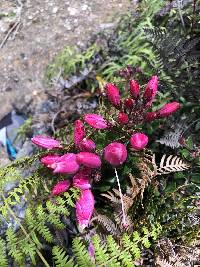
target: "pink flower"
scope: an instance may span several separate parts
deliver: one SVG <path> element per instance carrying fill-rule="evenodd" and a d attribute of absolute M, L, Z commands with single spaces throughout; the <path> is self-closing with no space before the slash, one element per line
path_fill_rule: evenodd
<path fill-rule="evenodd" d="M 84 121 L 90 125 L 92 127 L 98 129 L 105 129 L 109 126 L 108 125 L 106 121 L 102 116 L 95 114 L 86 114 L 84 117 Z"/>
<path fill-rule="evenodd" d="M 91 188 L 90 181 L 89 183 L 91 173 L 91 169 L 87 168 L 86 168 L 79 170 L 78 173 L 77 172 L 73 178 L 73 186 L 74 186 L 83 190 Z"/>
<path fill-rule="evenodd" d="M 127 151 L 125 145 L 121 143 L 116 142 L 112 142 L 114 143 L 111 143 L 107 146 L 104 149 L 104 156 L 105 160 L 111 164 L 111 165 L 116 166 L 123 164 L 127 157 Z"/>
<path fill-rule="evenodd" d="M 94 151 L 96 147 L 95 143 L 90 139 L 85 138 L 80 142 L 79 146 L 78 146 L 81 151 L 85 151 L 90 152 Z"/>
<path fill-rule="evenodd" d="M 109 100 L 113 106 L 119 106 L 120 104 L 120 94 L 119 90 L 116 86 L 111 83 L 107 83 L 109 84 L 106 84 L 106 93 Z"/>
<path fill-rule="evenodd" d="M 58 160 L 59 162 L 60 156 L 58 155 L 49 155 L 42 157 L 40 160 L 44 165 L 50 168 L 52 168 L 51 164 L 52 166 L 52 164 L 57 162 Z"/>
<path fill-rule="evenodd" d="M 145 117 L 145 120 L 148 122 L 154 121 L 157 117 L 157 113 L 155 112 L 148 112 Z"/>
<path fill-rule="evenodd" d="M 130 142 L 132 147 L 136 150 L 141 150 L 146 147 L 146 146 L 148 142 L 148 136 L 144 135 L 146 134 L 140 133 L 136 133 L 132 135 L 131 138 Z"/>
<path fill-rule="evenodd" d="M 162 108 L 157 111 L 157 116 L 160 117 L 167 117 L 180 108 L 180 104 L 176 102 L 170 102 L 172 103 L 165 104 Z"/>
<path fill-rule="evenodd" d="M 81 153 L 77 154 L 77 159 L 78 163 L 90 168 L 99 168 L 101 165 L 101 160 L 99 156 L 93 153 L 87 152 L 79 152 Z"/>
<path fill-rule="evenodd" d="M 135 102 L 133 99 L 128 98 L 124 100 L 124 104 L 127 108 L 132 109 Z"/>
<path fill-rule="evenodd" d="M 73 177 L 73 186 L 83 190 L 90 189 L 91 187 L 91 183 L 90 185 L 89 179 L 85 179 L 80 177 L 76 175 Z"/>
<path fill-rule="evenodd" d="M 34 136 L 31 140 L 33 143 L 41 147 L 49 149 L 57 148 L 61 148 L 62 147 L 59 141 L 49 137 L 41 136 L 37 135 L 39 136 Z"/>
<path fill-rule="evenodd" d="M 55 196 L 67 191 L 69 189 L 70 185 L 70 181 L 68 180 L 63 180 L 65 181 L 61 181 L 56 184 L 53 188 L 52 190 L 52 194 Z"/>
<path fill-rule="evenodd" d="M 154 100 L 157 93 L 158 83 L 158 77 L 156 76 L 152 76 L 146 87 L 143 97 L 143 99 L 145 103 L 146 107 L 150 107 L 153 101 Z"/>
<path fill-rule="evenodd" d="M 75 121 L 74 132 L 74 141 L 75 145 L 79 145 L 81 141 L 82 141 L 85 136 L 85 131 L 83 123 L 81 120 L 77 120 Z"/>
<path fill-rule="evenodd" d="M 140 87 L 136 80 L 130 80 L 130 92 L 133 98 L 133 99 L 137 100 L 139 96 L 140 92 Z"/>
<path fill-rule="evenodd" d="M 90 189 L 86 189 L 88 190 L 82 190 L 80 199 L 76 202 L 76 217 L 79 225 L 82 230 L 89 225 L 89 223 L 93 214 L 94 208 L 94 197 Z"/>
<path fill-rule="evenodd" d="M 60 157 L 59 161 L 55 162 L 56 163 L 51 164 L 51 168 L 55 169 L 54 170 L 54 173 L 60 173 L 73 174 L 77 172 L 79 170 L 80 166 L 77 161 L 77 158 L 75 154 L 71 153 L 67 153 Z"/>
<path fill-rule="evenodd" d="M 121 124 L 127 124 L 129 120 L 128 116 L 126 116 L 128 115 L 123 112 L 120 112 L 118 116 L 118 122 Z"/>

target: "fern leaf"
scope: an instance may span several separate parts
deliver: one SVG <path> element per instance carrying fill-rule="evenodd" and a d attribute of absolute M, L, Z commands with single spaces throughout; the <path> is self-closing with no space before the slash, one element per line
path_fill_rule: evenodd
<path fill-rule="evenodd" d="M 6 242 L 4 240 L 0 238 L 0 267 L 7 267 L 8 265 L 7 257 L 6 252 Z"/>
<path fill-rule="evenodd" d="M 19 266 L 23 266 L 24 264 L 24 256 L 20 248 L 17 243 L 18 243 L 18 240 L 12 228 L 8 228 L 6 232 L 6 238 L 8 250 L 8 254 L 13 257 L 15 261 L 19 264 L 22 264 Z"/>
<path fill-rule="evenodd" d="M 53 260 L 54 258 L 55 263 L 55 267 L 74 267 L 74 263 L 73 259 L 69 259 L 69 257 L 66 253 L 64 249 L 58 246 L 54 246 L 52 250 Z"/>
<path fill-rule="evenodd" d="M 94 235 L 96 236 L 93 236 L 92 240 L 95 250 L 95 259 L 97 267 L 99 264 L 100 266 L 105 264 L 109 259 L 109 256 L 107 252 L 107 248 L 106 248 L 105 244 L 102 244 L 98 235 Z"/>
<path fill-rule="evenodd" d="M 95 267 L 95 265 L 92 261 L 88 252 L 85 246 L 80 238 L 75 238 L 72 245 L 73 251 L 76 256 L 76 260 L 78 264 L 80 267 L 82 266 Z"/>
<path fill-rule="evenodd" d="M 170 155 L 170 156 L 163 155 L 163 157 L 161 159 L 160 164 L 156 171 L 156 175 L 160 175 L 167 174 L 174 172 L 177 172 L 186 170 L 190 168 L 190 165 L 185 162 L 180 158 L 177 156 Z"/>
<path fill-rule="evenodd" d="M 110 259 L 109 260 L 107 263 L 108 266 L 116 266 L 116 267 L 121 265 L 119 261 L 118 262 L 118 258 L 121 252 L 120 247 L 116 242 L 111 235 L 108 235 L 107 238 L 107 251 L 108 249 Z"/>
<path fill-rule="evenodd" d="M 99 214 L 93 219 L 96 220 L 111 234 L 115 236 L 117 236 L 119 233 L 119 231 L 115 224 L 113 223 L 111 219 L 110 219 L 105 215 Z"/>
<path fill-rule="evenodd" d="M 136 240 L 138 241 L 134 241 L 130 240 L 130 237 L 126 234 L 124 234 L 122 239 L 123 245 L 124 248 L 129 250 L 131 253 L 133 257 L 133 258 L 138 259 L 141 257 L 141 252 L 138 246 L 138 243 L 139 239 Z"/>

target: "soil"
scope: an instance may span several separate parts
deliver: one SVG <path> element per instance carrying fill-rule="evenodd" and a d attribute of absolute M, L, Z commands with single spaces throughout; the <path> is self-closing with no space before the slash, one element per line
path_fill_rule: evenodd
<path fill-rule="evenodd" d="M 0 119 L 12 109 L 12 105 L 23 99 L 23 103 L 28 104 L 33 97 L 42 97 L 43 93 L 47 88 L 43 78 L 45 70 L 49 63 L 60 49 L 67 45 L 71 45 L 80 48 L 85 47 L 93 34 L 105 29 L 114 27 L 119 17 L 129 9 L 130 5 L 130 0 L 70 0 L 1 0 L 0 5 L 0 101 Z"/>

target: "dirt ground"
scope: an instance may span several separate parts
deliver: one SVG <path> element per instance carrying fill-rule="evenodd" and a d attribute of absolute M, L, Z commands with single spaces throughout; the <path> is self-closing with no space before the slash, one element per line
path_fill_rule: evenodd
<path fill-rule="evenodd" d="M 113 27 L 120 16 L 128 10 L 130 6 L 130 0 L 41 0 L 1 0 L 0 3 L 0 108 L 0 119 L 12 109 L 12 104 L 26 96 L 23 101 L 29 101 L 31 97 L 43 91 L 46 86 L 43 81 L 44 70 L 56 53 L 66 45 L 76 46 L 80 48 L 85 46 L 93 34 L 105 29 Z"/>

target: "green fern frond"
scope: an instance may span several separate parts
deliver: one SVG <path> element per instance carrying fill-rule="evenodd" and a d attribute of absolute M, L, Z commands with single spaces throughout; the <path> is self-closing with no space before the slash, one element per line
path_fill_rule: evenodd
<path fill-rule="evenodd" d="M 78 263 L 78 266 L 82 267 L 86 266 L 91 267 L 95 267 L 95 264 L 92 262 L 88 252 L 85 246 L 80 238 L 75 238 L 73 241 L 72 248 L 76 258 L 76 262 Z"/>
<path fill-rule="evenodd" d="M 8 228 L 6 232 L 6 239 L 7 243 L 8 255 L 10 255 L 20 266 L 24 266 L 24 257 L 23 253 L 20 248 L 18 244 L 18 239 L 13 230 L 11 229 L 13 228 Z"/>
<path fill-rule="evenodd" d="M 7 267 L 8 265 L 8 263 L 6 251 L 6 243 L 1 237 L 0 239 L 0 267 Z"/>
<path fill-rule="evenodd" d="M 75 266 L 74 261 L 73 259 L 69 259 L 69 257 L 66 253 L 66 251 L 62 248 L 58 246 L 54 246 L 52 250 L 52 253 L 55 264 L 55 267 L 73 267 Z"/>

